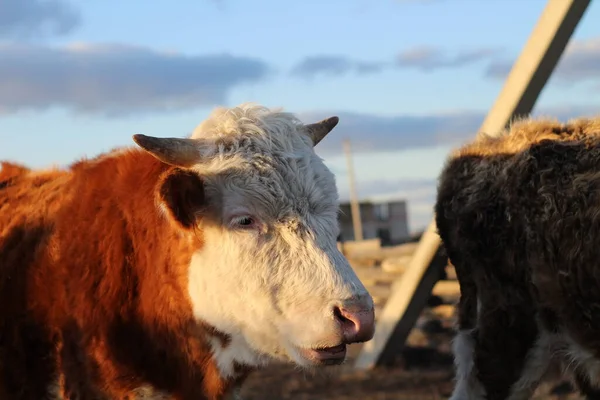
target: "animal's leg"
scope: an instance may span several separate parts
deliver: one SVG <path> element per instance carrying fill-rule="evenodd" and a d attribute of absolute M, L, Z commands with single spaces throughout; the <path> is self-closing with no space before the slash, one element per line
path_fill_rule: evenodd
<path fill-rule="evenodd" d="M 458 334 L 453 344 L 453 349 L 455 357 L 457 383 L 451 400 L 482 400 L 487 398 L 484 384 L 480 382 L 475 367 L 474 356 L 475 338 L 476 332 L 463 331 Z M 550 345 L 551 337 L 542 335 L 537 341 L 535 345 L 528 353 L 519 379 L 511 385 L 507 400 L 524 400 L 529 399 L 537 387 L 551 361 Z M 589 397 L 594 400 L 600 400 L 600 397 Z M 489 397 L 490 399 L 503 397 Z"/>
<path fill-rule="evenodd" d="M 554 340 L 554 336 L 546 332 L 540 332 L 534 346 L 527 353 L 525 364 L 523 366 L 519 379 L 512 385 L 509 400 L 525 400 L 530 399 L 552 362 L 552 347 Z"/>
<path fill-rule="evenodd" d="M 537 384 L 544 372 L 539 370 L 539 361 L 548 353 L 541 349 L 538 355 L 537 340 L 538 332 L 535 315 L 528 309 L 532 303 L 525 301 L 522 309 L 515 307 L 502 307 L 501 299 L 493 299 L 486 308 L 484 304 L 479 311 L 478 327 L 475 332 L 475 346 L 473 367 L 476 371 L 476 375 L 484 390 L 486 400 L 520 400 L 529 398 L 531 392 Z M 512 296 L 504 291 L 501 296 Z"/>
<path fill-rule="evenodd" d="M 461 295 L 458 306 L 458 332 L 453 341 L 452 346 L 455 368 L 455 378 L 456 384 L 450 400 L 485 400 L 485 391 L 479 381 L 474 368 L 475 344 L 475 339 L 477 319 L 477 290 L 470 273 L 465 272 L 460 263 L 454 266 L 460 283 L 461 291 Z"/>

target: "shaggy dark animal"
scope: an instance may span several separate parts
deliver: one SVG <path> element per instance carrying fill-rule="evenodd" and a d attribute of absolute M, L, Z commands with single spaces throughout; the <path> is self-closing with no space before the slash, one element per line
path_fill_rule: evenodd
<path fill-rule="evenodd" d="M 546 120 L 527 120 L 516 122 L 498 138 L 483 137 L 461 148 L 451 156 L 440 177 L 435 211 L 438 230 L 450 260 L 456 269 L 461 288 L 459 308 L 459 330 L 453 345 L 458 380 L 451 400 L 513 400 L 529 398 L 553 361 L 562 363 L 566 372 L 574 377 L 581 391 L 591 399 L 599 398 L 600 374 L 600 238 L 600 119 L 581 119 L 564 124 Z"/>

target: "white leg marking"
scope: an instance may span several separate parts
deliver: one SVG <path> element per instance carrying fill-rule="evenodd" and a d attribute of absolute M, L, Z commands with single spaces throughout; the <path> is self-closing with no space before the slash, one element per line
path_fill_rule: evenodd
<path fill-rule="evenodd" d="M 471 336 L 472 330 L 460 330 L 453 341 L 452 347 L 456 372 L 456 384 L 453 393 L 449 400 L 485 400 L 485 390 L 474 374 L 474 338 Z"/>
<path fill-rule="evenodd" d="M 565 372 L 573 374 L 577 366 L 585 375 L 591 387 L 600 388 L 600 361 L 588 350 L 575 341 L 567 333 L 563 337 L 565 345 L 564 355 L 565 365 Z"/>

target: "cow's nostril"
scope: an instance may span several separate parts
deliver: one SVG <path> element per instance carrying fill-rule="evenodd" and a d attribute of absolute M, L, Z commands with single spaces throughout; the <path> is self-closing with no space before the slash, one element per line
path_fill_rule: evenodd
<path fill-rule="evenodd" d="M 343 325 L 354 325 L 353 321 L 344 316 L 344 314 L 340 308 L 341 307 L 335 306 L 334 309 L 334 315 L 337 320 Z"/>
<path fill-rule="evenodd" d="M 374 314 L 372 308 L 366 309 L 353 307 L 347 308 L 335 306 L 333 311 L 334 315 L 342 330 L 345 342 L 348 343 L 363 342 L 371 339 L 374 333 Z"/>

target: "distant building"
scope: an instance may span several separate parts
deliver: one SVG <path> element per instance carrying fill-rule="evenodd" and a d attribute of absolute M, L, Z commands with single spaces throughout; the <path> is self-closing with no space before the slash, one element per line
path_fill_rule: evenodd
<path fill-rule="evenodd" d="M 406 201 L 402 200 L 401 201 L 383 202 L 382 203 L 364 202 L 360 202 L 360 211 L 362 223 L 363 239 L 372 239 L 379 238 L 382 245 L 388 245 L 402 242 L 406 240 L 410 237 L 408 226 L 407 210 Z M 354 233 L 350 203 L 340 203 L 340 209 L 339 220 L 341 231 L 338 240 L 342 242 L 347 241 L 354 240 Z"/>

